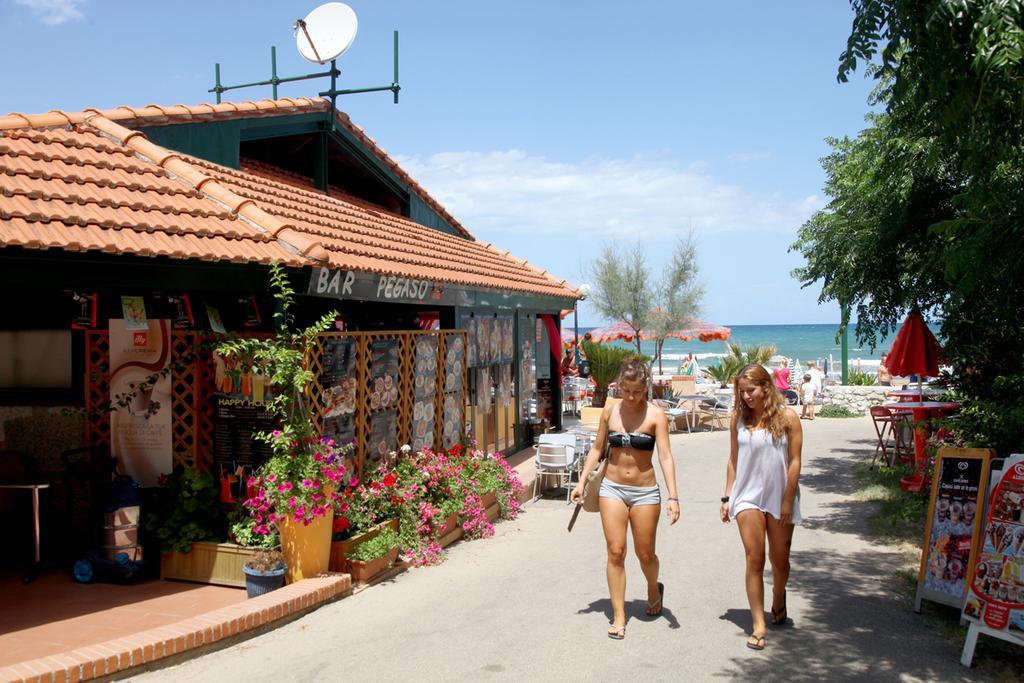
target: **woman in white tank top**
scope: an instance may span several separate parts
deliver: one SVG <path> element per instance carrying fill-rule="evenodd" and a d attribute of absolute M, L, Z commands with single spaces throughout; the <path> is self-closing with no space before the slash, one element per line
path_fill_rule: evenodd
<path fill-rule="evenodd" d="M 772 566 L 773 594 L 771 613 L 771 625 L 784 625 L 787 620 L 785 587 L 788 580 L 790 547 L 795 524 L 801 523 L 798 483 L 801 465 L 802 431 L 799 416 L 785 405 L 768 372 L 757 363 L 743 367 L 734 382 L 735 408 L 731 426 L 731 447 L 726 474 L 726 483 L 720 513 L 723 523 L 736 519 L 746 555 L 746 590 L 752 616 L 752 633 L 746 644 L 750 649 L 763 650 L 766 644 L 763 577 L 766 539 Z"/>

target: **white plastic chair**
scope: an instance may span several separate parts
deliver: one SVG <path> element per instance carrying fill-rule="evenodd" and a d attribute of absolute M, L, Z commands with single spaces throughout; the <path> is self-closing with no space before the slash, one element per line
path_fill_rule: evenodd
<path fill-rule="evenodd" d="M 566 503 L 570 503 L 571 485 L 572 476 L 575 466 L 575 447 L 562 443 L 538 443 L 535 447 L 535 471 L 533 500 L 538 499 L 538 489 L 541 478 L 546 475 L 555 475 L 561 483 L 564 479 L 564 485 L 566 489 Z"/>
<path fill-rule="evenodd" d="M 733 411 L 733 401 L 731 397 L 716 396 L 712 396 L 707 398 L 702 402 L 701 407 L 702 415 L 709 415 L 709 423 L 711 427 L 711 431 L 714 431 L 716 424 L 719 420 L 726 420 L 730 419 Z"/>

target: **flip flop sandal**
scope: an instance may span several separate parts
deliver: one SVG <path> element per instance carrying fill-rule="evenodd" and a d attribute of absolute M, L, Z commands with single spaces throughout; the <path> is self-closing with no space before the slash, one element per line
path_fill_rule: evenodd
<path fill-rule="evenodd" d="M 786 623 L 788 615 L 786 601 L 786 594 L 784 590 L 783 603 L 779 609 L 771 608 L 771 624 L 774 626 L 780 626 Z"/>
<path fill-rule="evenodd" d="M 609 638 L 616 640 L 623 640 L 625 637 L 626 626 L 615 626 L 613 625 L 611 629 L 608 630 L 607 634 Z"/>
<path fill-rule="evenodd" d="M 766 645 L 766 640 L 765 636 L 758 636 L 751 634 L 750 638 L 746 642 L 746 647 L 753 650 L 764 650 Z"/>
<path fill-rule="evenodd" d="M 658 587 L 659 597 L 654 603 L 648 603 L 646 614 L 649 616 L 658 616 L 661 614 L 663 606 L 663 601 L 665 589 L 664 585 L 659 581 L 657 585 Z"/>

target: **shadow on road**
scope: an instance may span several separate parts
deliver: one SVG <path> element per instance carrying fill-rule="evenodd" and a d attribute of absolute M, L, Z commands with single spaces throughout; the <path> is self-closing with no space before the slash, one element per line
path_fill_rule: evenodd
<path fill-rule="evenodd" d="M 980 675 L 957 665 L 958 652 L 949 651 L 939 662 L 933 653 L 943 647 L 929 630 L 921 628 L 920 616 L 912 613 L 908 601 L 891 582 L 891 571 L 899 562 L 898 553 L 875 549 L 853 556 L 832 550 L 812 549 L 801 550 L 798 541 L 791 557 L 793 573 L 789 586 L 789 619 L 783 627 L 768 627 L 766 652 L 771 657 L 759 657 L 740 643 L 730 665 L 718 675 L 745 679 L 764 678 L 773 680 L 868 679 L 896 679 L 910 675 L 921 680 L 976 680 Z M 745 635 L 753 628 L 748 609 L 729 609 L 719 618 L 734 624 Z M 903 609 L 893 610 L 893 602 L 903 603 Z M 813 607 L 801 609 L 794 602 Z"/>
<path fill-rule="evenodd" d="M 637 599 L 626 601 L 625 608 L 627 619 L 627 627 L 629 621 L 633 619 L 646 622 L 654 622 L 660 619 L 666 620 L 670 629 L 680 629 L 680 623 L 673 613 L 667 606 L 663 606 L 661 614 L 654 616 L 646 614 L 647 601 Z M 614 615 L 609 597 L 591 602 L 586 608 L 578 610 L 577 614 L 584 614 L 603 613 L 611 624 Z"/>

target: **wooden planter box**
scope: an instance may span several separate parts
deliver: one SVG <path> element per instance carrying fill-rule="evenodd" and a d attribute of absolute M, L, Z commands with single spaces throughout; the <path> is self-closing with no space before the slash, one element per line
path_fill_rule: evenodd
<path fill-rule="evenodd" d="M 358 585 L 363 585 L 369 583 L 377 576 L 390 569 L 396 560 L 398 555 L 398 548 L 396 547 L 380 558 L 366 562 L 354 560 L 348 560 L 349 570 L 353 584 Z"/>
<path fill-rule="evenodd" d="M 161 578 L 196 582 L 244 588 L 246 583 L 242 568 L 244 563 L 255 556 L 256 549 L 229 543 L 194 542 L 189 553 L 174 552 L 161 554 Z"/>
<path fill-rule="evenodd" d="M 392 519 L 378 525 L 361 534 L 342 541 L 333 541 L 331 545 L 331 552 L 329 570 L 339 572 L 350 572 L 349 561 L 346 554 L 354 550 L 356 546 L 377 536 L 383 529 L 390 528 L 397 533 L 399 529 L 399 519 Z"/>

